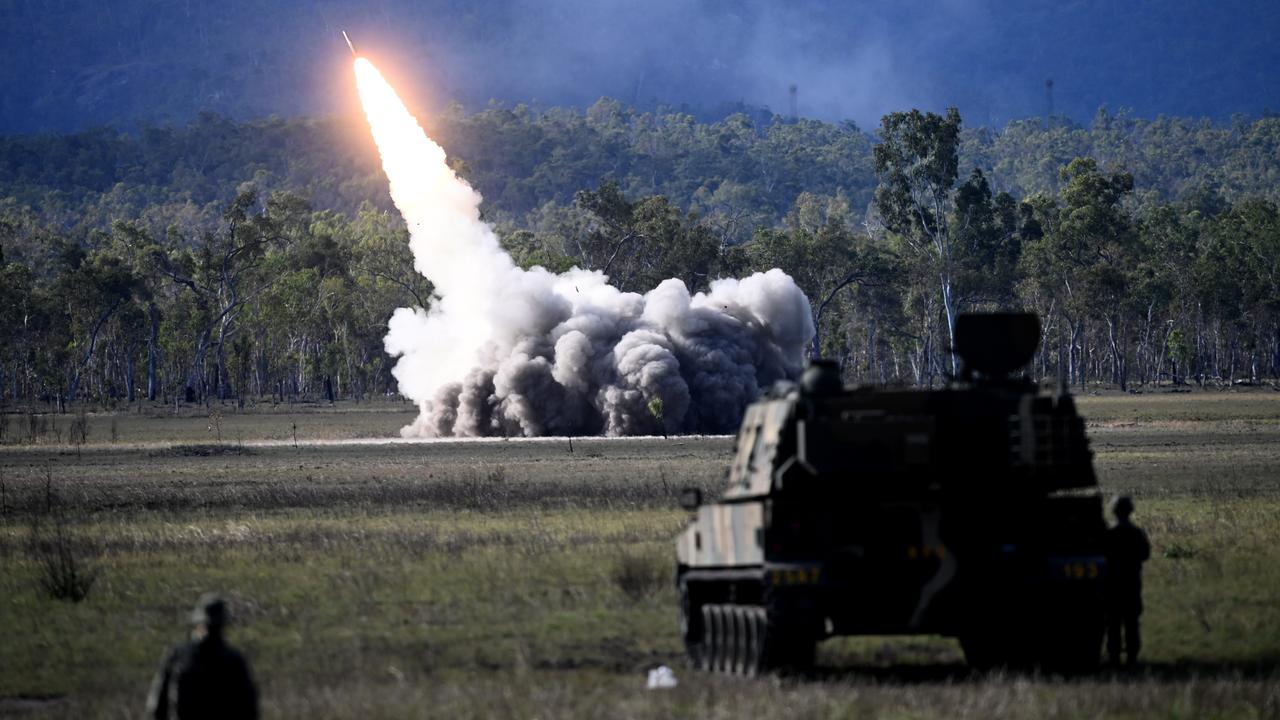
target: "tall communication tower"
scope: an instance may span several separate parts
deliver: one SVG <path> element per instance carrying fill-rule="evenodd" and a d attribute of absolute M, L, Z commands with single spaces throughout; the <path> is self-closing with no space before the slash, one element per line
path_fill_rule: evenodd
<path fill-rule="evenodd" d="M 798 117 L 798 105 L 797 101 L 798 91 L 798 85 L 792 83 L 789 87 L 790 109 L 790 117 L 794 122 Z"/>
<path fill-rule="evenodd" d="M 1052 78 L 1050 78 L 1045 81 L 1047 105 L 1046 123 L 1051 122 L 1054 114 L 1054 109 L 1053 90 L 1054 82 Z"/>

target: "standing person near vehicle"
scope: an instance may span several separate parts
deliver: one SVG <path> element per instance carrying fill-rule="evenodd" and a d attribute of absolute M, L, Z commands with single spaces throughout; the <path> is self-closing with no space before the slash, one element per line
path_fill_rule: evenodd
<path fill-rule="evenodd" d="M 1150 545 L 1145 532 L 1130 521 L 1135 505 L 1129 496 L 1117 496 L 1110 505 L 1117 522 L 1107 531 L 1106 553 L 1108 568 L 1106 591 L 1107 597 L 1107 648 L 1109 660 L 1112 666 L 1120 665 L 1122 648 L 1129 666 L 1136 664 L 1141 645 L 1139 619 L 1143 610 L 1142 593 L 1142 565 L 1150 556 Z"/>
<path fill-rule="evenodd" d="M 154 679 L 147 699 L 146 718 L 161 720 L 172 718 L 183 720 L 222 718 L 256 720 L 258 713 L 257 691 L 247 662 L 240 653 L 226 644 L 224 636 L 228 615 L 225 602 L 215 594 L 204 594 L 193 609 L 191 639 L 172 650 Z"/>

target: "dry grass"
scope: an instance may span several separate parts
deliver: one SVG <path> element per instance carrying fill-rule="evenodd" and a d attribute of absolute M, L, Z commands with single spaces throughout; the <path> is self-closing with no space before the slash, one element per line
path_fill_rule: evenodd
<path fill-rule="evenodd" d="M 86 599 L 100 574 L 100 568 L 85 558 L 97 545 L 83 537 L 74 539 L 70 535 L 65 514 L 60 507 L 47 513 L 31 515 L 27 552 L 30 561 L 37 569 L 37 584 L 44 594 L 53 599 L 74 602 L 80 602 Z M 86 544 L 91 548 L 86 551 Z"/>
<path fill-rule="evenodd" d="M 384 401 L 366 402 L 257 404 L 240 411 L 230 400 L 220 406 L 184 405 L 175 410 L 173 406 L 145 403 L 113 411 L 83 408 L 68 414 L 58 414 L 45 407 L 0 414 L 0 445 L 52 446 L 149 444 L 161 440 L 174 443 L 237 443 L 259 440 L 294 442 L 393 437 L 416 417 L 416 407 L 409 403 Z"/>
<path fill-rule="evenodd" d="M 230 633 L 254 661 L 267 717 L 865 717 L 1280 717 L 1280 487 L 1280 437 L 1262 399 L 1244 396 L 1247 430 L 1215 395 L 1190 396 L 1178 428 L 1139 418 L 1153 407 L 1123 396 L 1082 399 L 1084 410 L 1109 419 L 1094 432 L 1100 478 L 1107 489 L 1133 492 L 1156 551 L 1147 571 L 1146 672 L 1075 680 L 968 674 L 954 641 L 942 638 L 854 638 L 822 645 L 817 675 L 806 679 L 742 681 L 694 674 L 682 665 L 669 578 L 673 537 L 687 516 L 676 508 L 676 493 L 686 484 L 717 490 L 730 442 L 720 439 L 616 441 L 522 442 L 323 447 L 255 447 L 251 454 L 112 446 L 92 415 L 85 447 L 10 445 L 0 450 L 0 599 L 0 716 L 21 710 L 32 717 L 135 717 L 161 652 L 181 634 L 187 607 L 202 590 L 223 590 L 239 620 Z M 44 504 L 49 481 L 67 509 L 66 545 L 104 572 L 82 603 L 58 602 L 38 591 L 39 565 L 25 553 L 29 516 Z M 681 686 L 661 693 L 643 690 L 646 669 L 659 664 L 675 666 Z M 192 444 L 184 421 L 145 420 L 155 440 L 174 421 L 176 445 Z M 235 447 L 234 420 L 224 416 L 223 441 Z M 125 440 L 134 427 L 121 421 Z"/>
<path fill-rule="evenodd" d="M 652 556 L 628 551 L 621 554 L 616 560 L 610 577 L 613 582 L 624 595 L 633 602 L 638 602 L 657 596 L 671 580 L 672 570 L 670 563 L 659 562 Z"/>

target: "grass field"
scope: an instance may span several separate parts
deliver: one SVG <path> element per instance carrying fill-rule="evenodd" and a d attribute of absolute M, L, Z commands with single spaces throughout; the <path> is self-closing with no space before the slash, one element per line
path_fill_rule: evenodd
<path fill-rule="evenodd" d="M 237 617 L 230 636 L 253 660 L 267 717 L 1149 717 L 1280 718 L 1280 392 L 1082 396 L 1104 489 L 1133 493 L 1155 550 L 1147 569 L 1146 668 L 1141 673 L 1072 679 L 969 674 L 954 641 L 934 637 L 841 639 L 821 645 L 818 673 L 812 678 L 743 680 L 695 674 L 684 666 L 674 627 L 674 594 L 669 586 L 673 537 L 686 518 L 674 498 L 684 485 L 718 488 L 731 440 L 725 438 L 511 441 L 373 444 L 320 442 L 391 436 L 414 415 L 405 405 L 276 407 L 241 413 L 87 415 L 71 443 L 72 415 L 55 419 L 66 428 L 22 439 L 31 417 L 10 415 L 0 451 L 0 713 L 39 717 L 136 717 L 162 651 L 181 637 L 189 605 L 206 588 L 225 592 Z M 41 587 L 37 539 L 52 547 L 60 530 L 66 547 L 97 576 L 84 602 L 55 601 Z M 659 663 L 674 666 L 681 685 L 665 692 L 644 690 L 645 671 Z"/>

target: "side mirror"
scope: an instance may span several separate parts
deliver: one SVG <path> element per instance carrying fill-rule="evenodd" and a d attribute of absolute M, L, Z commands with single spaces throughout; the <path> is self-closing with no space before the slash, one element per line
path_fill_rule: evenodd
<path fill-rule="evenodd" d="M 694 511 L 702 505 L 702 494 L 700 488 L 686 488 L 681 491 L 679 498 L 680 505 L 684 510 Z"/>

